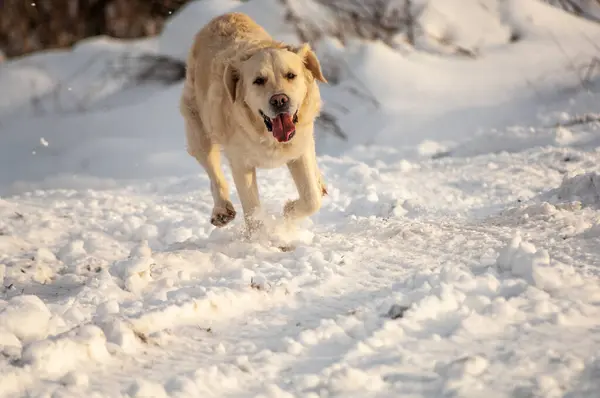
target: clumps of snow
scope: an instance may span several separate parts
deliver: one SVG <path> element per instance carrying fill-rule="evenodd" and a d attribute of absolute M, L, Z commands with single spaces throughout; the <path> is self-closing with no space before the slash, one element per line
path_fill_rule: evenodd
<path fill-rule="evenodd" d="M 554 205 L 548 202 L 542 202 L 540 203 L 535 203 L 512 208 L 509 209 L 504 212 L 504 216 L 505 215 L 512 218 L 517 218 L 523 220 L 542 220 L 547 219 L 557 214 L 560 210 Z"/>
<path fill-rule="evenodd" d="M 405 312 L 409 310 L 410 307 L 408 306 L 401 305 L 397 304 L 393 304 L 390 308 L 387 313 L 387 316 L 392 319 L 396 319 L 401 318 L 403 317 Z"/>
<path fill-rule="evenodd" d="M 440 364 L 436 367 L 436 371 L 440 373 L 444 373 L 446 377 L 461 377 L 466 374 L 474 376 L 479 376 L 485 371 L 489 364 L 488 360 L 481 356 L 476 355 L 474 356 L 468 356 L 457 359 L 445 365 Z"/>
<path fill-rule="evenodd" d="M 75 370 L 67 373 L 61 379 L 61 383 L 66 386 L 73 387 L 79 387 L 81 388 L 89 386 L 89 376 L 86 374 Z"/>
<path fill-rule="evenodd" d="M 68 241 L 64 246 L 60 248 L 57 254 L 57 258 L 61 260 L 63 263 L 67 264 L 71 272 L 76 274 L 80 273 L 81 269 L 87 265 L 88 254 L 85 248 L 85 242 L 80 239 L 74 239 Z"/>
<path fill-rule="evenodd" d="M 36 261 L 49 262 L 49 263 L 57 261 L 57 259 L 53 252 L 47 248 L 41 247 L 36 250 L 34 257 Z"/>
<path fill-rule="evenodd" d="M 259 211 L 255 215 L 256 220 L 260 223 L 260 227 L 252 232 L 252 237 L 248 236 L 249 241 L 263 244 L 269 246 L 278 247 L 283 251 L 289 251 L 300 245 L 308 245 L 314 240 L 314 233 L 309 229 L 306 226 L 311 224 L 311 220 L 306 220 L 302 223 L 297 224 L 284 219 L 280 216 L 276 216 L 271 214 L 267 214 L 263 211 Z"/>
<path fill-rule="evenodd" d="M 148 246 L 148 242 L 144 240 L 138 244 L 133 247 L 130 251 L 129 256 L 129 258 L 150 258 L 152 255 L 152 251 L 150 247 Z"/>
<path fill-rule="evenodd" d="M 190 228 L 179 227 L 175 227 L 168 230 L 166 234 L 164 235 L 163 240 L 166 244 L 174 244 L 184 242 L 190 239 L 193 239 L 194 235 L 193 230 Z"/>
<path fill-rule="evenodd" d="M 345 210 L 352 218 L 359 217 L 379 217 L 383 218 L 394 217 L 401 217 L 412 211 L 419 211 L 423 209 L 421 205 L 408 199 L 399 199 L 396 194 L 378 193 L 374 185 L 366 186 L 363 192 L 357 193 L 352 197 Z"/>
<path fill-rule="evenodd" d="M 92 325 L 84 325 L 66 333 L 52 338 L 36 341 L 24 347 L 21 361 L 25 364 L 30 366 L 34 372 L 42 377 L 59 378 L 77 369 L 77 367 L 90 361 L 104 362 L 111 358 L 106 346 L 106 338 L 103 332 L 99 327 Z"/>
<path fill-rule="evenodd" d="M 4 328 L 0 328 L 0 354 L 1 354 L 9 358 L 18 358 L 21 356 L 22 344 L 18 337 L 10 331 Z"/>
<path fill-rule="evenodd" d="M 174 376 L 165 383 L 165 390 L 172 396 L 187 396 L 191 397 L 200 395 L 196 383 L 191 378 L 181 375 Z"/>
<path fill-rule="evenodd" d="M 514 276 L 521 277 L 529 283 L 543 290 L 552 290 L 561 288 L 570 284 L 580 282 L 578 277 L 573 273 L 571 267 L 567 267 L 555 261 L 552 263 L 547 249 L 538 249 L 531 243 L 524 240 L 520 233 L 516 233 L 508 244 L 499 253 L 497 260 L 497 264 L 500 269 L 512 273 Z"/>
<path fill-rule="evenodd" d="M 600 174 L 597 172 L 589 172 L 573 176 L 565 176 L 561 184 L 557 189 L 552 191 L 551 194 L 554 194 L 558 200 L 565 201 L 579 201 L 584 205 L 597 207 L 600 206 Z"/>
<path fill-rule="evenodd" d="M 442 144 L 442 143 L 430 140 L 425 140 L 419 144 L 418 149 L 418 154 L 423 157 L 433 157 L 440 156 L 448 152 L 448 147 Z"/>
<path fill-rule="evenodd" d="M 103 331 L 107 340 L 108 348 L 112 351 L 118 347 L 118 350 L 128 354 L 132 354 L 138 350 L 140 346 L 140 342 L 148 339 L 142 334 L 134 331 L 131 325 L 124 320 L 112 317 L 114 318 L 108 318 L 96 320 L 96 325 L 100 327 Z"/>
<path fill-rule="evenodd" d="M 385 382 L 381 379 L 380 375 L 376 375 L 370 374 L 360 369 L 347 366 L 347 365 L 336 364 L 324 372 L 324 376 L 328 378 L 328 387 L 330 392 L 334 394 L 340 394 L 342 395 L 351 393 L 355 394 L 362 391 L 364 393 L 373 393 L 382 390 L 385 386 Z"/>
<path fill-rule="evenodd" d="M 444 378 L 443 389 L 445 393 L 460 396 L 461 392 L 465 392 L 471 390 L 481 389 L 482 385 L 480 381 L 481 376 L 487 369 L 489 365 L 489 361 L 484 357 L 477 354 L 472 356 L 467 356 L 454 360 L 447 364 L 441 363 L 436 364 L 435 370 Z"/>
<path fill-rule="evenodd" d="M 156 261 L 152 257 L 152 252 L 148 245 L 147 241 L 142 241 L 141 243 L 133 247 L 128 258 L 124 260 L 118 261 L 110 268 L 111 274 L 119 278 L 122 282 L 125 289 L 135 294 L 140 294 L 143 290 L 152 280 L 151 271 Z"/>
<path fill-rule="evenodd" d="M 96 312 L 97 316 L 104 317 L 102 316 L 107 316 L 115 314 L 118 314 L 120 310 L 119 302 L 113 299 L 112 300 L 108 300 L 98 305 Z"/>
<path fill-rule="evenodd" d="M 556 129 L 555 138 L 554 140 L 558 145 L 563 146 L 567 146 L 571 144 L 575 141 L 575 137 L 572 131 L 564 127 L 561 126 Z"/>
<path fill-rule="evenodd" d="M 163 385 L 149 380 L 141 379 L 137 379 L 130 385 L 126 392 L 129 397 L 134 398 L 164 398 L 168 397 Z"/>
<path fill-rule="evenodd" d="M 44 302 L 38 297 L 34 295 L 21 295 L 12 298 L 3 304 L 0 300 L 0 327 L 13 334 L 24 342 L 28 342 L 45 338 L 48 334 L 48 329 L 52 315 Z"/>
<path fill-rule="evenodd" d="M 270 290 L 271 286 L 265 277 L 261 275 L 256 275 L 251 278 L 251 284 L 250 286 L 254 289 L 263 291 L 267 291 Z"/>
<path fill-rule="evenodd" d="M 56 265 L 58 260 L 52 251 L 44 247 L 40 247 L 35 252 L 32 258 L 34 262 L 33 267 L 30 268 L 30 273 L 33 281 L 44 284 L 50 282 L 56 275 Z"/>

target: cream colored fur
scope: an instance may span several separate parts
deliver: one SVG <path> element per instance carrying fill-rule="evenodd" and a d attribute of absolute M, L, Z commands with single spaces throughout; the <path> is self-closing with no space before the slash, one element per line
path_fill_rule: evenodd
<path fill-rule="evenodd" d="M 234 181 L 242 206 L 247 225 L 252 228 L 257 225 L 254 217 L 261 207 L 256 177 L 256 168 L 274 168 L 286 164 L 299 193 L 299 198 L 284 205 L 284 216 L 293 220 L 309 216 L 320 209 L 322 196 L 327 193 L 316 161 L 313 125 L 321 107 L 320 95 L 316 80 L 325 81 L 316 56 L 307 44 L 295 48 L 273 40 L 265 30 L 244 13 L 229 13 L 215 18 L 199 31 L 187 58 L 187 72 L 179 109 L 185 120 L 188 153 L 202 165 L 210 179 L 214 206 L 211 219 L 213 225 L 222 227 L 234 219 L 236 212 L 230 200 L 229 188 L 221 167 L 221 151 L 225 155 L 231 167 Z M 298 112 L 295 136 L 288 142 L 279 143 L 267 129 L 259 111 L 268 113 L 270 96 L 284 92 L 289 98 L 292 109 Z M 252 84 L 258 75 L 267 77 L 265 85 Z M 292 79 L 285 77 L 291 71 L 297 76 Z"/>

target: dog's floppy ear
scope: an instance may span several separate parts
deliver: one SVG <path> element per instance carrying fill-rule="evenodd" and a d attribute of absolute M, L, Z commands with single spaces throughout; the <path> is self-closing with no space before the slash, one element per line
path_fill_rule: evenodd
<path fill-rule="evenodd" d="M 313 75 L 316 79 L 322 82 L 327 83 L 327 81 L 322 73 L 321 67 L 316 55 L 308 43 L 304 43 L 299 47 L 294 48 L 290 48 L 290 50 L 298 54 L 303 60 L 306 67 Z"/>
<path fill-rule="evenodd" d="M 240 79 L 240 75 L 238 70 L 230 64 L 227 64 L 225 68 L 223 79 L 226 89 L 228 95 L 231 101 L 234 102 L 236 101 L 237 93 L 237 87 Z"/>

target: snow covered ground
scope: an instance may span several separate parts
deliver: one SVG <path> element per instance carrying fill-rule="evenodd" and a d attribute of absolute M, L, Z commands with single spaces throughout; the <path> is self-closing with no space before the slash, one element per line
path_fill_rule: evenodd
<path fill-rule="evenodd" d="M 202 0 L 185 7 L 159 38 L 124 42 L 100 38 L 86 40 L 73 50 L 42 53 L 0 65 L 0 387 L 1 397 L 400 397 L 596 397 L 600 395 L 600 123 L 591 121 L 557 128 L 580 115 L 598 113 L 600 78 L 583 81 L 576 71 L 599 55 L 600 26 L 532 0 L 499 3 L 433 0 L 423 22 L 433 30 L 447 32 L 464 46 L 480 43 L 480 54 L 474 59 L 424 50 L 403 53 L 379 43 L 322 41 L 316 48 L 321 58 L 341 69 L 338 84 L 322 87 L 326 111 L 338 119 L 347 141 L 318 129 L 319 162 L 330 190 L 321 211 L 295 231 L 279 223 L 283 202 L 296 195 L 286 169 L 258 171 L 261 196 L 269 215 L 269 233 L 247 241 L 241 237 L 241 218 L 221 231 L 210 226 L 211 197 L 203 170 L 185 153 L 183 126 L 176 107 L 182 84 L 125 87 L 123 77 L 105 71 L 125 54 L 152 52 L 182 57 L 193 33 L 212 16 L 233 8 L 252 14 L 279 39 L 298 40 L 283 19 L 279 1 Z M 510 43 L 506 35 L 517 30 L 522 39 Z"/>

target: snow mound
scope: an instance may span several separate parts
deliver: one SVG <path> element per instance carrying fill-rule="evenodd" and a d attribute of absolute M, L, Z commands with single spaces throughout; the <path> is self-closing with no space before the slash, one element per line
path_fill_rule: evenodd
<path fill-rule="evenodd" d="M 28 342 L 44 338 L 49 334 L 48 329 L 52 315 L 45 304 L 39 297 L 32 295 L 15 296 L 3 305 L 0 300 L 0 327 L 10 332 L 24 342 Z"/>
<path fill-rule="evenodd" d="M 105 335 L 107 342 L 107 348 L 113 352 L 117 350 L 111 349 L 111 345 L 113 345 L 126 354 L 134 354 L 142 346 L 141 341 L 147 338 L 143 335 L 135 332 L 129 323 L 116 317 L 106 317 L 95 320 L 95 325 L 101 328 Z"/>
<path fill-rule="evenodd" d="M 176 13 L 165 25 L 159 38 L 158 52 L 185 62 L 194 37 L 203 26 L 213 18 L 227 12 L 239 12 L 247 14 L 268 31 L 275 39 L 289 42 L 293 44 L 299 42 L 292 26 L 285 23 L 285 9 L 277 0 L 254 0 L 250 3 L 237 0 L 204 0 L 189 2 Z"/>
<path fill-rule="evenodd" d="M 151 273 L 151 269 L 155 262 L 150 249 L 147 244 L 147 240 L 134 247 L 129 255 L 128 259 L 116 262 L 111 268 L 111 273 L 119 278 L 123 283 L 126 290 L 137 294 L 141 293 L 145 286 L 152 281 Z"/>
<path fill-rule="evenodd" d="M 106 338 L 102 330 L 96 326 L 88 325 L 54 338 L 34 342 L 25 347 L 24 346 L 22 359 L 23 363 L 30 365 L 34 371 L 42 377 L 53 378 L 59 378 L 77 369 L 77 367 L 90 361 L 95 361 L 102 362 L 109 359 L 110 355 L 106 347 Z"/>
<path fill-rule="evenodd" d="M 531 243 L 523 240 L 518 232 L 511 240 L 509 244 L 502 249 L 499 253 L 497 261 L 497 265 L 501 270 L 508 271 L 515 276 L 520 277 L 539 289 L 546 290 L 551 290 L 558 289 L 573 284 L 577 284 L 582 281 L 576 274 L 571 267 L 566 266 L 556 262 L 551 262 L 548 251 L 544 249 L 538 249 Z"/>
<path fill-rule="evenodd" d="M 18 337 L 13 333 L 9 331 L 4 328 L 0 328 L 0 353 L 9 358 L 18 358 L 21 356 L 22 344 Z"/>
<path fill-rule="evenodd" d="M 159 40 L 159 53 L 184 61 L 185 61 L 194 37 L 202 27 L 213 18 L 219 15 L 230 11 L 239 6 L 241 2 L 237 0 L 205 0 L 201 1 L 193 1 L 189 2 L 178 10 L 172 17 L 167 20 L 161 32 Z"/>
<path fill-rule="evenodd" d="M 132 398 L 164 398 L 168 397 L 162 385 L 149 380 L 138 379 L 132 383 L 127 392 L 128 396 Z"/>
<path fill-rule="evenodd" d="M 551 192 L 559 201 L 578 201 L 585 205 L 598 207 L 600 204 L 600 174 L 597 172 L 589 172 L 570 177 L 566 176 L 559 187 Z"/>

